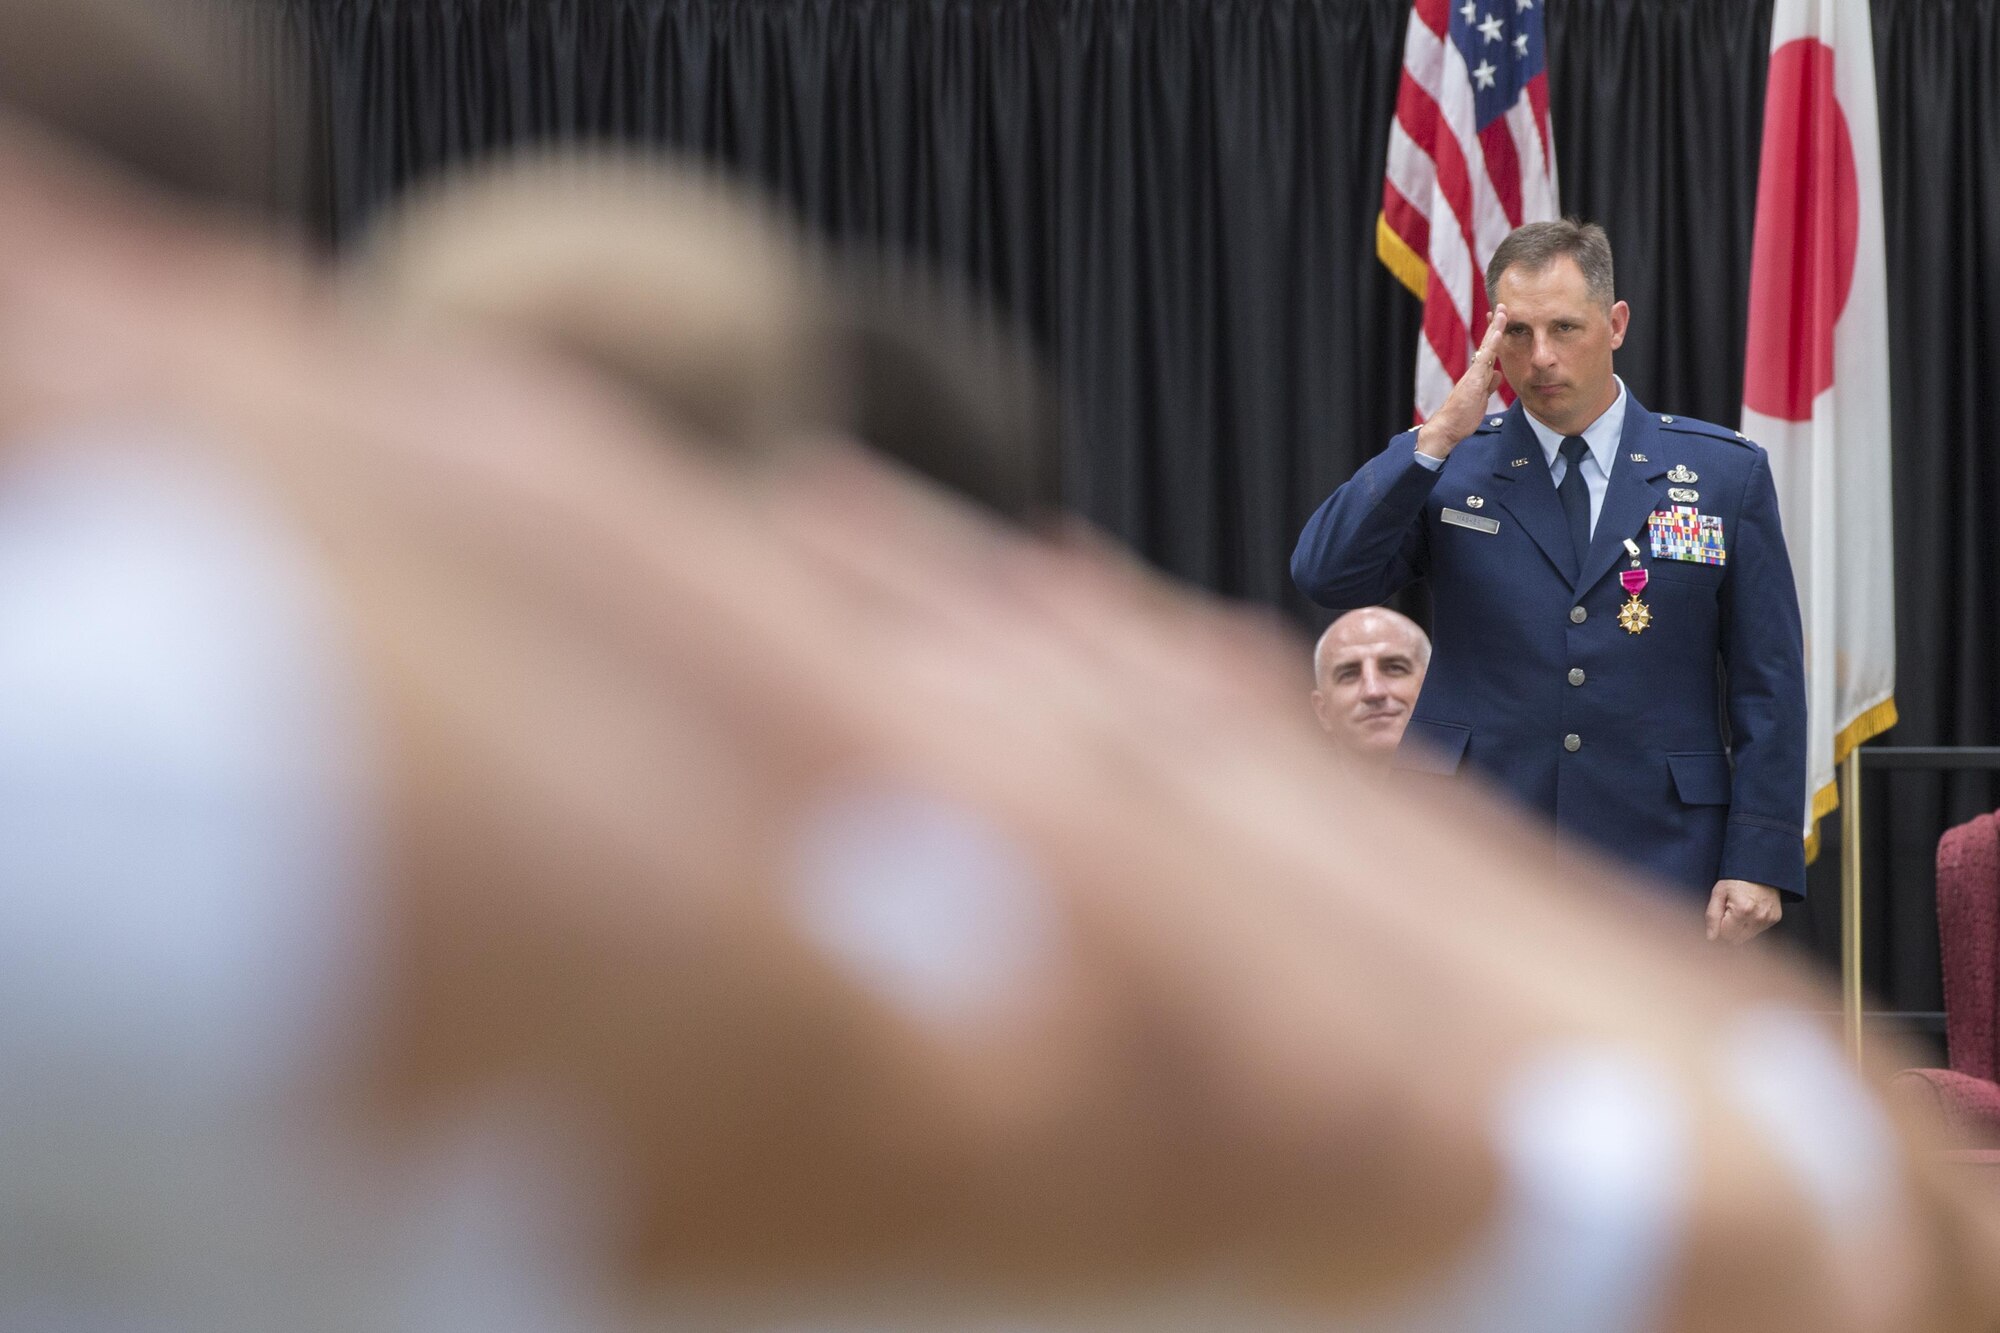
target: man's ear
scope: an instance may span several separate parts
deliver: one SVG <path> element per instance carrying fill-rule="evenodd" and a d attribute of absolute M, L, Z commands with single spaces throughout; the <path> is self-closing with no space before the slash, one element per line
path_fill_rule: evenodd
<path fill-rule="evenodd" d="M 1334 720 L 1329 717 L 1326 697 L 1321 690 L 1315 689 L 1310 695 L 1315 713 L 1323 729 L 1331 732 L 1334 727 Z"/>
<path fill-rule="evenodd" d="M 1611 330 L 1610 346 L 1615 350 L 1621 346 L 1624 340 L 1629 321 L 1629 307 L 1625 301 L 1619 300 L 1614 303 L 1609 313 Z"/>

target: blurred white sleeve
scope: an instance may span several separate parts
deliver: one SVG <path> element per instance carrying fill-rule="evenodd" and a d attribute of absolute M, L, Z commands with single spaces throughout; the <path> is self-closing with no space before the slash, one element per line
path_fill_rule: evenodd
<path fill-rule="evenodd" d="M 509 1226 L 512 1158 L 471 1127 L 398 1173 L 351 1151 L 327 1097 L 365 1023 L 376 922 L 367 720 L 328 596 L 299 543 L 242 487 L 161 441 L 111 431 L 18 454 L 0 473 L 0 1329 L 173 1331 L 474 1326 L 486 1298 L 516 1301 L 516 1315 L 480 1327 L 556 1327 L 528 1292 L 540 1275 Z"/>

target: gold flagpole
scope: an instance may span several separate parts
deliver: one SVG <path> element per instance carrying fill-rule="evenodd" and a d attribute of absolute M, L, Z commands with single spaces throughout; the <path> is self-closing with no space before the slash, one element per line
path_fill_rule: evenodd
<path fill-rule="evenodd" d="M 1850 1055 L 1859 1064 L 1862 1053 L 1862 937 L 1861 896 L 1862 890 L 1860 749 L 1857 744 L 1842 762 L 1841 955 L 1843 1027 Z"/>

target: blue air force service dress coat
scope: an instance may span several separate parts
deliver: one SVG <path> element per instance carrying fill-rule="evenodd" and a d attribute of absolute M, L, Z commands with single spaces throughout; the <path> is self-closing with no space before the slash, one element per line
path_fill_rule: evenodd
<path fill-rule="evenodd" d="M 1414 460 L 1415 431 L 1399 435 L 1312 515 L 1292 556 L 1294 582 L 1318 604 L 1343 609 L 1379 603 L 1416 578 L 1431 582 L 1435 653 L 1396 759 L 1400 766 L 1453 774 L 1468 764 L 1550 819 L 1561 835 L 1588 840 L 1647 873 L 1706 897 L 1717 878 L 1747 879 L 1802 896 L 1806 718 L 1800 616 L 1766 453 L 1729 428 L 1645 411 L 1628 393 L 1623 432 L 1589 549 L 1580 569 L 1543 449 L 1519 405 L 1485 420 L 1434 473 Z M 1636 544 L 1646 582 L 1635 611 L 1619 574 L 1634 567 L 1626 541 Z"/>

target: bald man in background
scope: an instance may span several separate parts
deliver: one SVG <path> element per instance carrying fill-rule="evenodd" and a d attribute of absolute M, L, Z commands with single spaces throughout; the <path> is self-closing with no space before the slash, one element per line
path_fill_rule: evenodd
<path fill-rule="evenodd" d="M 1355 609 L 1333 620 L 1318 642 L 1314 656 L 1315 688 L 1311 699 L 1322 728 L 1350 748 L 1373 758 L 1394 754 L 1420 691 L 1431 654 L 1430 639 L 1414 621 L 1384 606 Z"/>

